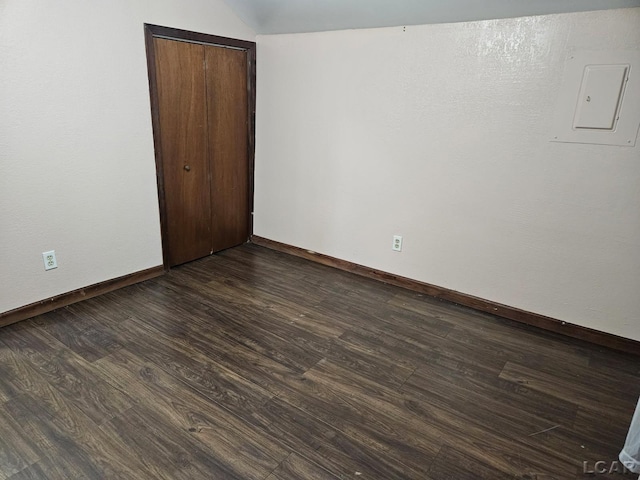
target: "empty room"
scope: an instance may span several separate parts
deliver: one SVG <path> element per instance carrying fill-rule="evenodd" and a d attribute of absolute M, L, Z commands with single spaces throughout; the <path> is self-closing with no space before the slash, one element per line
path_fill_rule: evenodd
<path fill-rule="evenodd" d="M 567 480 L 639 478 L 640 457 L 640 0 L 57 0 L 0 0 L 0 480 L 91 479 L 414 480 Z"/>

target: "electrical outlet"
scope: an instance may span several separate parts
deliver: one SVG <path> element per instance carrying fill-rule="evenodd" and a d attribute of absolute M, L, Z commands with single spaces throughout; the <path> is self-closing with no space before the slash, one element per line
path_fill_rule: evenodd
<path fill-rule="evenodd" d="M 394 235 L 393 238 L 392 250 L 395 251 L 400 252 L 402 251 L 402 247 L 403 237 L 399 235 Z"/>
<path fill-rule="evenodd" d="M 44 252 L 42 253 L 44 264 L 44 266 L 45 270 L 49 270 L 57 268 L 57 262 L 55 254 L 55 251 L 51 250 L 53 251 Z"/>

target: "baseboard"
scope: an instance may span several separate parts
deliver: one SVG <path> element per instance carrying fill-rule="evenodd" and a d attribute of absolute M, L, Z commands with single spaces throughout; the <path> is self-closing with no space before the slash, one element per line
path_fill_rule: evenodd
<path fill-rule="evenodd" d="M 0 314 L 0 327 L 21 321 L 65 306 L 103 294 L 137 283 L 160 276 L 164 273 L 164 267 L 162 265 L 151 268 L 120 277 L 95 284 L 21 307 Z"/>
<path fill-rule="evenodd" d="M 350 262 L 257 236 L 252 236 L 251 242 L 264 247 L 300 257 L 325 265 L 421 293 L 505 318 L 544 329 L 627 353 L 640 355 L 640 342 L 604 332 L 573 324 L 542 315 L 512 307 L 452 290 L 370 268 Z"/>

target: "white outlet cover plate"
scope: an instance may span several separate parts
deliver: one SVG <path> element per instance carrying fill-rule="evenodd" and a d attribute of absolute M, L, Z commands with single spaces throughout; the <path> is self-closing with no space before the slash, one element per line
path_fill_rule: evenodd
<path fill-rule="evenodd" d="M 394 251 L 401 252 L 402 250 L 402 243 L 403 239 L 402 236 L 396 235 L 394 235 L 393 238 L 392 250 Z"/>
<path fill-rule="evenodd" d="M 55 251 L 51 250 L 53 251 L 44 252 L 42 253 L 45 270 L 49 270 L 57 268 L 57 262 L 55 254 Z"/>
<path fill-rule="evenodd" d="M 551 141 L 556 142 L 627 146 L 631 147 L 635 146 L 640 124 L 640 50 L 605 50 L 601 51 L 573 50 L 567 57 L 563 76 L 559 90 L 557 101 Z M 614 129 L 588 128 L 576 128 L 575 122 L 583 80 L 588 67 L 625 66 L 628 70 L 628 75 L 621 102 L 618 112 L 619 116 Z"/>

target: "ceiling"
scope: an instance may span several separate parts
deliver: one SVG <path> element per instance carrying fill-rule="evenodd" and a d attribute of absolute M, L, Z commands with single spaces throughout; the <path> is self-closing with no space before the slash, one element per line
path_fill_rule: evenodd
<path fill-rule="evenodd" d="M 558 13 L 631 7 L 640 7 L 640 0 L 223 0 L 250 26 L 259 34 L 292 33 L 348 29 L 398 26 L 469 21 Z"/>

